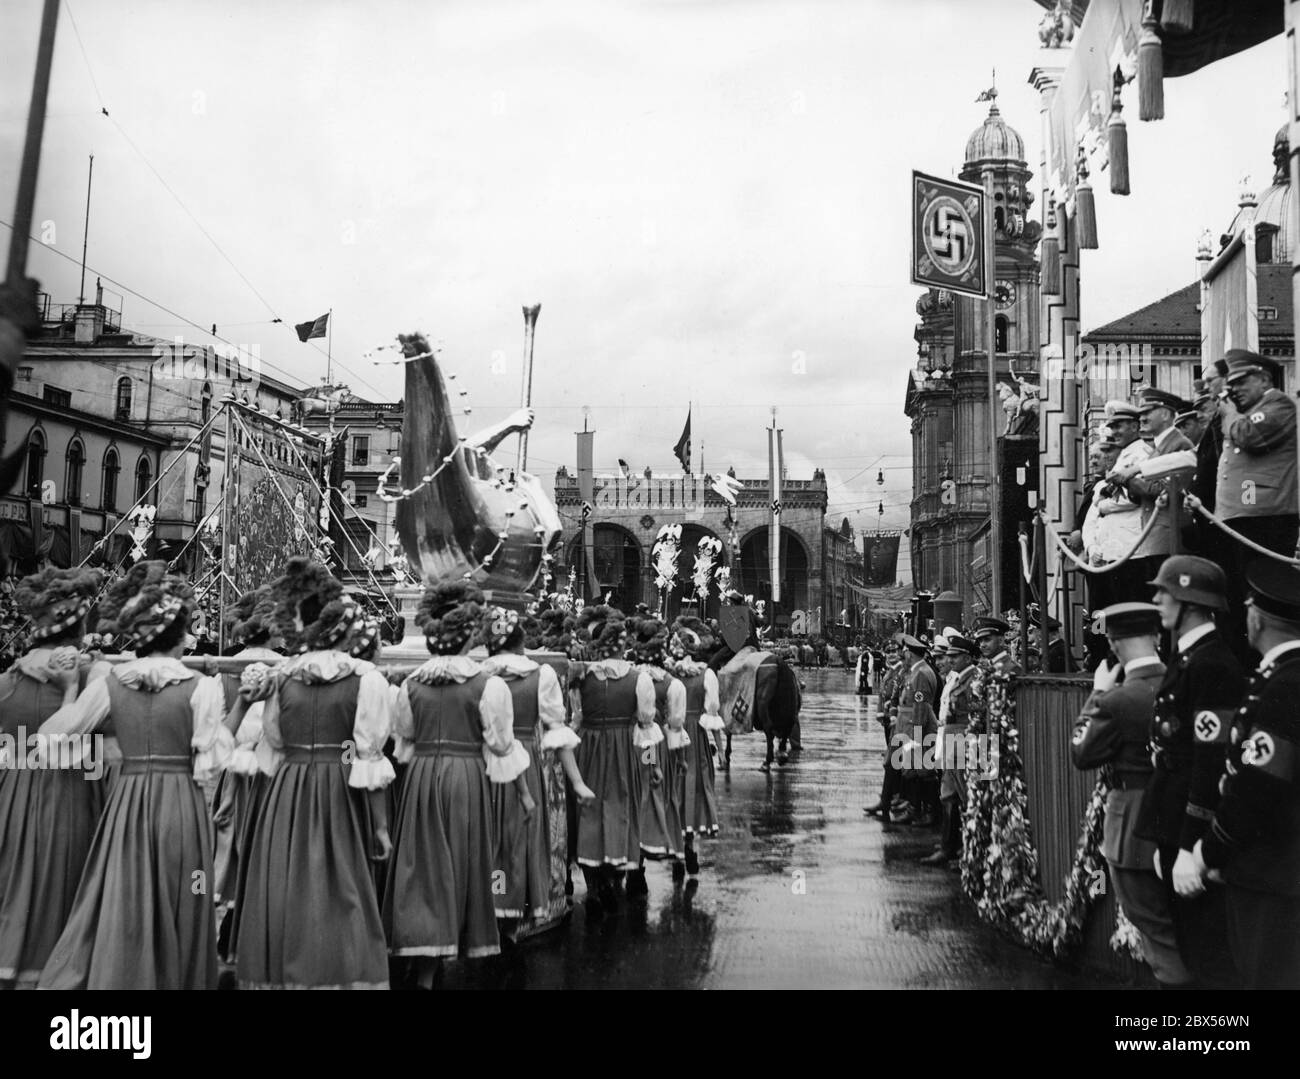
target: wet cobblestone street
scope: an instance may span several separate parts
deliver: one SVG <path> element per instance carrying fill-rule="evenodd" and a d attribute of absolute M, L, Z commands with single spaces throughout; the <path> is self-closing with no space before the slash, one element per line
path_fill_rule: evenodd
<path fill-rule="evenodd" d="M 1038 959 L 980 922 L 960 893 L 957 871 L 919 865 L 916 859 L 933 849 L 934 832 L 866 819 L 861 808 L 877 799 L 885 737 L 878 723 L 867 719 L 865 699 L 853 694 L 850 671 L 827 669 L 801 672 L 807 684 L 802 720 L 804 753 L 766 775 L 759 768 L 765 745 L 759 734 L 735 739 L 731 772 L 718 777 L 722 835 L 701 844 L 699 881 L 674 884 L 667 864 L 648 864 L 649 902 L 624 901 L 617 914 L 589 921 L 583 906 L 584 884 L 575 876 L 577 906 L 568 925 L 526 944 L 510 982 L 536 988 L 1079 988 L 1112 986 Z M 447 985 L 464 984 L 461 972 L 448 971 Z"/>

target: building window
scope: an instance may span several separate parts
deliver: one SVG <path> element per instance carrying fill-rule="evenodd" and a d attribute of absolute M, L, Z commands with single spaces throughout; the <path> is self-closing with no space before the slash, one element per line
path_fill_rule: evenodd
<path fill-rule="evenodd" d="M 364 467 L 369 465 L 369 435 L 357 435 L 352 438 L 352 466 L 357 467 Z"/>
<path fill-rule="evenodd" d="M 129 422 L 131 416 L 132 394 L 132 384 L 129 376 L 118 379 L 115 418 L 120 422 Z"/>
<path fill-rule="evenodd" d="M 364 571 L 366 567 L 363 557 L 369 548 L 371 540 L 367 526 L 355 518 L 344 522 L 345 531 L 350 542 L 345 541 L 346 545 L 346 563 L 349 570 L 359 572 Z"/>
<path fill-rule="evenodd" d="M 212 389 L 210 384 L 205 383 L 203 387 L 201 398 L 201 422 L 204 426 L 209 422 L 211 415 Z"/>
<path fill-rule="evenodd" d="M 995 316 L 995 352 L 999 354 L 1008 352 L 1008 322 L 1005 316 Z"/>
<path fill-rule="evenodd" d="M 46 385 L 43 389 L 43 400 L 47 403 L 60 407 L 67 408 L 71 407 L 71 395 L 69 391 L 64 390 Z"/>
<path fill-rule="evenodd" d="M 120 467 L 118 455 L 115 449 L 110 448 L 105 453 L 103 465 L 101 508 L 107 511 L 115 511 L 117 484 Z"/>
<path fill-rule="evenodd" d="M 357 494 L 354 499 L 353 504 L 356 508 L 366 508 L 368 503 L 368 496 L 364 494 Z"/>
<path fill-rule="evenodd" d="M 39 499 L 44 478 L 44 461 L 46 454 L 46 445 L 44 435 L 39 431 L 33 430 L 28 438 L 26 495 L 30 498 Z"/>
<path fill-rule="evenodd" d="M 206 485 L 197 482 L 195 489 L 194 506 L 194 519 L 197 524 L 201 524 L 206 513 Z"/>
<path fill-rule="evenodd" d="M 139 460 L 136 469 L 135 502 L 147 501 L 146 497 L 150 492 L 150 488 L 152 484 L 152 469 L 147 457 L 142 456 Z"/>
<path fill-rule="evenodd" d="M 75 438 L 69 442 L 66 458 L 65 500 L 69 506 L 80 506 L 82 502 L 82 489 L 85 460 L 86 460 L 84 447 L 80 439 Z"/>

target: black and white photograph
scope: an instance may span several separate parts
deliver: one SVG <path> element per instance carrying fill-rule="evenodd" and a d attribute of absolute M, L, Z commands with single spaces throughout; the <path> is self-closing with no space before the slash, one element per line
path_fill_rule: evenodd
<path fill-rule="evenodd" d="M 1042 1018 L 1082 1001 L 1080 1060 L 1245 1056 L 1279 1033 L 1258 990 L 1300 989 L 1300 485 L 1295 331 L 1300 287 L 1300 0 L 4 0 L 0 14 L 0 751 L 0 977 L 39 1051 L 160 1059 L 149 1039 L 183 1037 L 180 1007 L 111 990 L 221 990 L 221 1016 L 257 1016 L 246 990 L 867 990 L 916 1029 L 969 991 L 1012 991 Z"/>

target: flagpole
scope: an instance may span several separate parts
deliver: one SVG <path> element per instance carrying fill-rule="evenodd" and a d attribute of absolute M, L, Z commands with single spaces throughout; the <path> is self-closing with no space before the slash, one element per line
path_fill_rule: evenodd
<path fill-rule="evenodd" d="M 327 314 L 327 368 L 326 385 L 332 385 L 332 307 Z"/>

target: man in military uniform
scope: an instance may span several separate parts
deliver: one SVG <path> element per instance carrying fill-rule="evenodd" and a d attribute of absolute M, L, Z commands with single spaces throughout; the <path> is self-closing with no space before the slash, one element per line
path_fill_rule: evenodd
<path fill-rule="evenodd" d="M 1154 452 L 1151 446 L 1140 437 L 1140 414 L 1136 406 L 1121 400 L 1107 401 L 1105 408 L 1106 425 L 1110 431 L 1110 439 L 1120 447 L 1115 464 L 1097 485 L 1093 496 L 1099 515 L 1104 517 L 1109 546 L 1112 551 L 1124 553 L 1136 548 L 1141 533 L 1142 517 L 1140 502 L 1129 494 L 1128 481 Z M 1141 565 L 1134 567 L 1131 560 L 1107 574 L 1111 578 L 1109 598 L 1117 602 L 1143 592 L 1142 584 L 1148 576 Z M 1044 669 L 1051 670 L 1050 664 Z"/>
<path fill-rule="evenodd" d="M 1037 629 L 1041 628 L 1045 617 L 1048 634 L 1048 642 L 1046 662 L 1042 669 L 1047 673 L 1074 673 L 1076 669 L 1074 658 L 1070 653 L 1061 634 L 1061 622 L 1050 614 L 1045 616 L 1039 609 L 1035 608 L 1030 611 L 1029 618 L 1031 625 Z"/>
<path fill-rule="evenodd" d="M 1024 673 L 1020 665 L 1009 653 L 1006 642 L 1006 635 L 1011 632 L 1011 627 L 1004 621 L 994 617 L 982 616 L 976 618 L 973 636 L 978 645 L 982 659 L 980 663 L 981 668 L 998 673 L 1020 675 Z"/>
<path fill-rule="evenodd" d="M 1273 361 L 1242 349 L 1227 352 L 1227 391 L 1237 414 L 1225 417 L 1226 428 L 1216 487 L 1216 513 L 1232 530 L 1285 557 L 1294 557 L 1300 526 L 1297 496 L 1296 402 L 1276 387 L 1281 369 Z M 1236 573 L 1230 576 L 1229 609 L 1232 620 L 1228 638 L 1240 656 L 1254 659 L 1246 649 L 1243 584 L 1247 567 L 1260 555 L 1227 536 Z"/>
<path fill-rule="evenodd" d="M 1221 801 L 1211 824 L 1192 852 L 1202 876 L 1223 879 L 1229 943 L 1232 958 L 1247 988 L 1300 988 L 1300 708 L 1300 571 L 1286 564 L 1263 558 L 1248 571 L 1248 632 L 1252 646 L 1263 655 L 1243 706 L 1236 715 L 1230 736 L 1229 765 Z"/>
<path fill-rule="evenodd" d="M 1094 629 L 1105 637 L 1119 661 L 1112 669 L 1104 660 L 1094 671 L 1093 690 L 1074 725 L 1071 754 L 1074 765 L 1082 770 L 1110 765 L 1113 785 L 1107 795 L 1101 852 L 1106 859 L 1115 896 L 1126 917 L 1140 932 L 1144 957 L 1162 986 L 1176 987 L 1192 982 L 1192 974 L 1181 960 L 1169 897 L 1154 870 L 1155 843 L 1135 835 L 1135 818 L 1152 770 L 1148 746 L 1148 734 L 1154 701 L 1165 672 L 1156 647 L 1161 622 L 1160 609 L 1153 604 L 1130 602 L 1113 605 L 1096 614 Z"/>
<path fill-rule="evenodd" d="M 1138 834 L 1157 843 L 1158 868 L 1169 896 L 1183 959 L 1201 985 L 1222 986 L 1235 985 L 1235 975 L 1227 948 L 1227 933 L 1222 893 L 1207 891 L 1195 865 L 1192 850 L 1207 829 L 1217 807 L 1231 720 L 1244 691 L 1244 672 L 1215 625 L 1214 614 L 1226 610 L 1226 583 L 1223 571 L 1212 562 L 1192 555 L 1167 558 L 1152 583 L 1163 626 L 1171 635 L 1174 653 L 1158 693 L 1151 727 L 1154 773 L 1144 796 L 1138 818 Z"/>
<path fill-rule="evenodd" d="M 939 866 L 952 863 L 959 858 L 962 850 L 961 825 L 967 790 L 965 734 L 972 713 L 977 707 L 972 689 L 978 670 L 976 663 L 980 648 L 974 641 L 955 635 L 947 638 L 947 662 L 949 668 L 939 702 L 938 727 L 934 753 L 935 762 L 942 768 L 939 791 L 942 819 L 939 842 L 932 853 L 921 860 L 922 864 Z"/>
<path fill-rule="evenodd" d="M 865 813 L 889 822 L 892 802 L 901 795 L 901 774 L 893 763 L 892 739 L 895 727 L 898 697 L 902 688 L 905 671 L 899 645 L 891 641 L 886 650 L 886 669 L 878 684 L 878 714 L 885 734 L 884 776 L 879 799 L 874 805 L 864 807 Z"/>
<path fill-rule="evenodd" d="M 1132 573 L 1139 575 L 1145 589 L 1163 561 L 1171 552 L 1174 539 L 1169 526 L 1169 510 L 1159 502 L 1169 487 L 1169 481 L 1144 479 L 1140 474 L 1141 461 L 1124 470 L 1118 477 L 1124 483 L 1131 499 L 1139 505 L 1143 528 L 1155 516 L 1155 523 L 1145 535 L 1127 566 Z M 1152 388 L 1143 391 L 1139 408 L 1141 437 L 1151 446 L 1153 457 L 1181 451 L 1194 451 L 1194 446 L 1174 425 L 1176 414 L 1191 408 L 1190 403 L 1168 392 Z M 1178 516 L 1179 533 L 1186 520 L 1180 504 Z"/>
<path fill-rule="evenodd" d="M 938 790 L 935 775 L 926 775 L 923 766 L 924 735 L 937 733 L 937 719 L 934 711 L 938 695 L 938 680 L 926 657 L 927 647 L 922 641 L 909 635 L 903 635 L 901 642 L 908 654 L 905 664 L 908 668 L 900 693 L 894 732 L 891 738 L 890 752 L 896 754 L 895 765 L 903 772 L 902 790 L 910 805 L 898 822 L 926 828 L 934 823 Z"/>
<path fill-rule="evenodd" d="M 727 604 L 719 618 L 723 643 L 708 663 L 711 670 L 718 671 L 745 647 L 760 648 L 758 634 L 760 618 L 738 590 L 733 589 L 726 594 Z"/>

